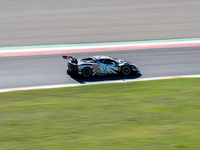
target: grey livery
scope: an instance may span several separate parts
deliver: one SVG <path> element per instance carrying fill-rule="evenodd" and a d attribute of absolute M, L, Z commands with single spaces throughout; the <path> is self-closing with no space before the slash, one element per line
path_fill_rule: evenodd
<path fill-rule="evenodd" d="M 117 59 L 106 56 L 95 56 L 89 57 L 82 59 L 78 59 L 74 58 L 71 56 L 63 56 L 64 59 L 68 59 L 68 73 L 74 74 L 78 74 L 84 76 L 82 77 L 101 76 L 112 74 L 121 74 L 126 76 L 132 74 L 140 74 L 140 71 L 138 70 L 138 66 L 129 62 L 124 61 L 120 59 Z"/>

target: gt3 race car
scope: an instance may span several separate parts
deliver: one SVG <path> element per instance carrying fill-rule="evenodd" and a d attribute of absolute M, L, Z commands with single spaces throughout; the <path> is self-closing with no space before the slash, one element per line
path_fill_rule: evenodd
<path fill-rule="evenodd" d="M 64 59 L 68 59 L 68 68 L 67 72 L 71 74 L 77 74 L 82 75 L 82 76 L 87 78 L 93 76 L 102 76 L 110 74 L 121 74 L 126 76 L 131 74 L 132 73 L 136 74 L 140 74 L 140 71 L 138 70 L 138 66 L 129 62 L 124 61 L 120 59 L 117 59 L 106 56 L 94 56 L 82 59 L 78 59 L 74 58 L 71 56 L 63 56 Z"/>

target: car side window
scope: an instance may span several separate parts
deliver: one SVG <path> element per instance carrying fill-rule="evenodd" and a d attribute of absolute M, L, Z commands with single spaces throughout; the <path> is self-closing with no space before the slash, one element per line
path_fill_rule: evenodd
<path fill-rule="evenodd" d="M 102 63 L 107 64 L 116 64 L 116 62 L 112 60 L 108 59 L 107 59 L 98 60 Z"/>
<path fill-rule="evenodd" d="M 108 59 L 101 59 L 100 62 L 104 64 L 108 64 Z"/>
<path fill-rule="evenodd" d="M 104 59 L 101 59 L 97 61 L 100 61 L 98 62 L 104 63 Z"/>
<path fill-rule="evenodd" d="M 108 59 L 107 62 L 107 64 L 114 64 L 114 62 L 112 60 Z"/>
<path fill-rule="evenodd" d="M 103 63 L 106 64 L 108 64 L 108 59 L 104 59 Z"/>

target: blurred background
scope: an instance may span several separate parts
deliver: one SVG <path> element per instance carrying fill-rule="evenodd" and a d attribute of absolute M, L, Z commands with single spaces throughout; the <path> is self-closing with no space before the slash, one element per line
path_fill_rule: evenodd
<path fill-rule="evenodd" d="M 132 41 L 148 40 L 165 39 L 188 38 L 199 37 L 200 25 L 200 0 L 139 0 L 59 0 L 0 0 L 0 47 L 15 46 L 41 45 L 62 44 L 94 43 Z"/>
<path fill-rule="evenodd" d="M 175 149 L 200 149 L 199 145 L 200 95 L 199 77 L 195 79 L 179 79 L 121 84 L 111 84 L 42 90 L 24 91 L 1 93 L 0 98 L 0 140 L 1 150 L 15 149 L 26 150 L 39 149 L 44 150 L 59 149 L 65 150 L 77 149 L 75 150 L 89 149 L 93 150 L 100 149 L 127 149 L 146 149 L 150 150 Z M 14 46 L 71 44 L 117 42 L 140 41 L 168 39 L 200 38 L 200 0 L 0 0 L 0 49 L 18 49 Z M 69 76 L 66 72 L 66 60 L 62 59 L 62 54 L 42 55 L 24 56 L 27 55 L 20 52 L 21 56 L 11 57 L 0 57 L 0 89 L 12 91 L 20 87 L 29 87 L 40 88 L 37 86 L 80 84 L 94 83 L 98 81 L 126 81 L 137 77 L 126 77 L 110 78 L 102 77 L 85 80 Z M 96 55 L 105 55 L 133 62 L 138 66 L 142 74 L 141 79 L 146 78 L 166 76 L 174 76 L 178 78 L 182 75 L 200 75 L 199 61 L 200 55 L 199 47 L 192 47 L 178 47 L 115 51 L 76 53 L 70 53 L 72 57 L 81 58 Z"/>

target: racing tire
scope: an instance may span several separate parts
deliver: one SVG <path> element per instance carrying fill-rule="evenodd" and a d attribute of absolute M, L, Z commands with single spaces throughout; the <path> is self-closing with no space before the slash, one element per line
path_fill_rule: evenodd
<path fill-rule="evenodd" d="M 131 68 L 128 66 L 123 66 L 121 71 L 122 75 L 128 76 L 128 74 L 129 76 L 131 72 Z"/>
<path fill-rule="evenodd" d="M 82 71 L 82 73 L 83 77 L 87 78 L 91 76 L 92 74 L 92 70 L 89 68 L 84 68 Z"/>

